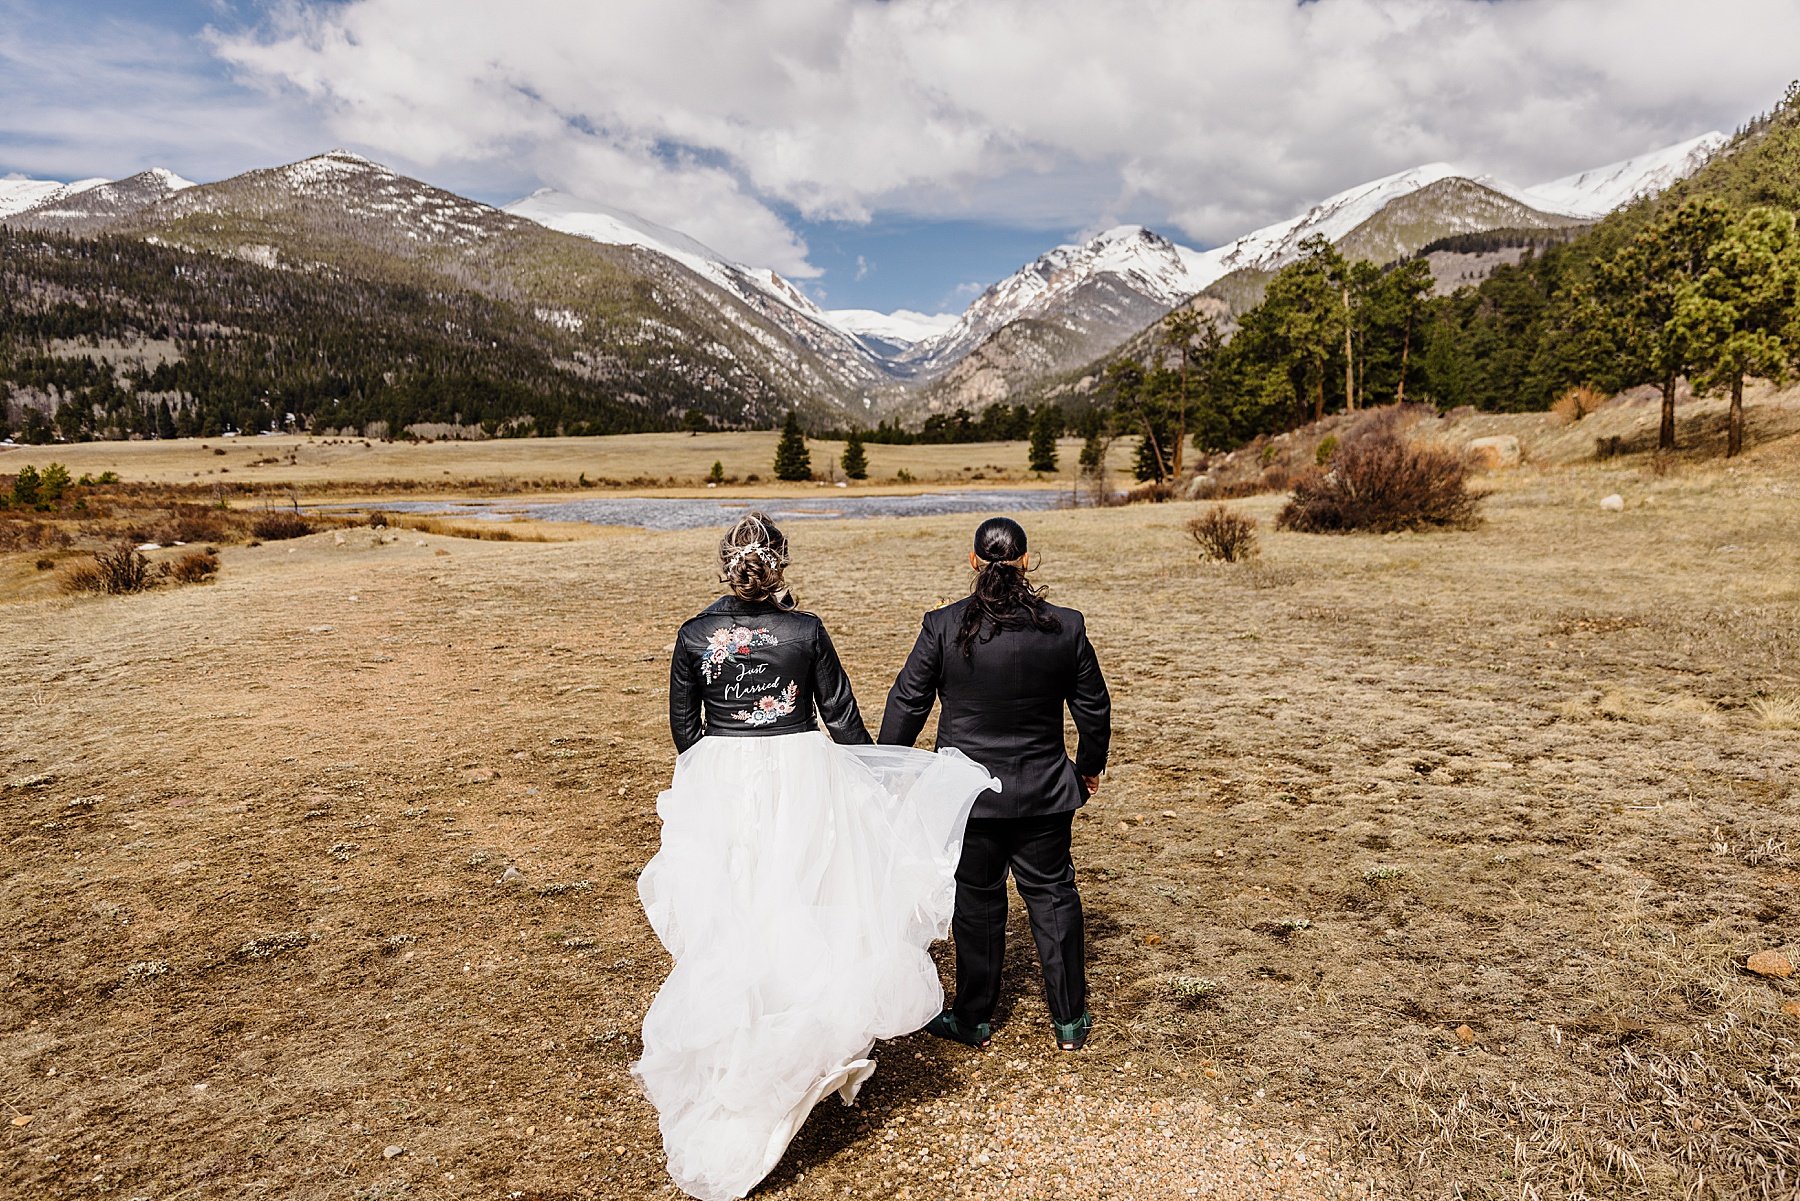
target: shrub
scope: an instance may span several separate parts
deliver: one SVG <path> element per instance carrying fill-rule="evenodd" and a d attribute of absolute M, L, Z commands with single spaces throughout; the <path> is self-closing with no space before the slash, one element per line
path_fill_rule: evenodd
<path fill-rule="evenodd" d="M 39 503 L 41 477 L 37 470 L 29 465 L 24 465 L 14 478 L 11 489 L 11 500 L 13 504 L 22 507 L 34 507 Z"/>
<path fill-rule="evenodd" d="M 227 529 L 225 521 L 218 510 L 198 505 L 182 504 L 171 511 L 171 519 L 164 531 L 164 535 L 155 540 L 167 543 L 179 542 L 188 543 L 200 543 L 225 540 Z"/>
<path fill-rule="evenodd" d="M 168 573 L 177 583 L 186 584 L 198 583 L 207 580 L 218 572 L 220 565 L 217 550 L 210 548 L 186 554 L 167 565 Z"/>
<path fill-rule="evenodd" d="M 129 542 L 121 542 L 110 549 L 94 552 L 92 563 L 78 564 L 65 573 L 61 583 L 65 592 L 99 592 L 118 595 L 142 591 L 150 585 L 149 561 Z"/>
<path fill-rule="evenodd" d="M 1278 528 L 1325 533 L 1361 531 L 1382 532 L 1427 528 L 1467 528 L 1477 523 L 1476 507 L 1483 494 L 1470 491 L 1467 485 L 1468 464 L 1463 454 L 1440 447 L 1411 442 L 1389 431 L 1348 442 L 1337 452 L 1329 469 L 1313 468 L 1295 483 L 1292 495 L 1277 517 Z"/>
<path fill-rule="evenodd" d="M 1204 559 L 1230 563 L 1243 561 L 1258 553 L 1255 520 L 1240 514 L 1221 504 L 1190 520 L 1186 527 L 1188 534 L 1198 546 Z"/>
<path fill-rule="evenodd" d="M 38 558 L 35 562 L 35 569 L 38 571 L 52 570 L 55 566 L 55 560 L 48 558 Z"/>
<path fill-rule="evenodd" d="M 1155 503 L 1164 503 L 1176 499 L 1176 488 L 1171 483 L 1156 481 L 1142 484 L 1126 493 L 1124 499 L 1124 504 Z"/>
<path fill-rule="evenodd" d="M 1597 410 L 1606 400 L 1605 395 L 1590 387 L 1582 385 L 1564 391 L 1552 404 L 1550 412 L 1565 424 L 1573 424 Z"/>
<path fill-rule="evenodd" d="M 1319 443 L 1315 451 L 1315 465 L 1322 467 L 1328 464 L 1339 447 L 1339 438 L 1334 434 L 1327 434 Z"/>
<path fill-rule="evenodd" d="M 252 524 L 252 532 L 259 539 L 266 541 L 275 541 L 302 537 L 313 533 L 312 525 L 298 512 L 293 510 L 269 510 L 259 515 Z"/>
<path fill-rule="evenodd" d="M 107 591 L 98 566 L 90 561 L 74 564 L 62 574 L 59 583 L 64 592 L 73 594 L 93 592 L 97 593 Z"/>
<path fill-rule="evenodd" d="M 39 503 L 54 504 L 60 500 L 73 482 L 67 468 L 58 462 L 51 462 L 44 468 L 39 481 Z"/>

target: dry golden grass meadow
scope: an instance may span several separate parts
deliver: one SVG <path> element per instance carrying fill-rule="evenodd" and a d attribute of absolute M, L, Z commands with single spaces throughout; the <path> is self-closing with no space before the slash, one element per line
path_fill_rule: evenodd
<path fill-rule="evenodd" d="M 1485 522 L 1471 532 L 1343 538 L 1273 532 L 1276 495 L 1231 502 L 1261 521 L 1261 555 L 1244 565 L 1202 565 L 1182 529 L 1198 503 L 1038 513 L 1026 518 L 1054 599 L 1085 610 L 1116 699 L 1114 767 L 1076 828 L 1098 1030 L 1083 1055 L 1055 1053 L 1016 905 L 1003 1024 L 987 1056 L 915 1036 L 888 1044 L 859 1106 L 818 1110 L 757 1198 L 1791 1197 L 1800 1189 L 1800 980 L 1750 971 L 1753 954 L 1800 955 L 1800 400 L 1758 397 L 1746 457 L 1582 459 L 1606 420 L 1642 426 L 1647 409 L 1558 432 L 1539 417 L 1479 420 L 1524 437 L 1527 463 L 1483 477 Z M 0 623 L 0 932 L 6 975 L 0 998 L 0 1196 L 26 1198 L 671 1198 L 653 1118 L 628 1078 L 640 1018 L 668 965 L 637 908 L 634 875 L 656 848 L 655 798 L 671 771 L 663 695 L 671 631 L 713 596 L 709 533 L 587 528 L 568 540 L 499 542 L 349 525 L 290 541 L 224 546 L 213 582 L 125 596 L 64 596 L 44 582 L 82 548 L 6 552 Z M 276 445 L 298 463 L 249 466 L 268 446 L 98 445 L 0 453 L 0 474 L 28 456 L 170 484 L 256 471 L 313 495 L 355 495 L 384 480 L 690 479 L 732 450 L 740 476 L 767 461 L 762 443 L 739 438 L 417 445 Z M 795 522 L 796 585 L 832 627 L 872 722 L 925 609 L 962 594 L 971 517 Z M 1022 447 L 871 449 L 877 472 L 965 478 L 1023 458 Z"/>

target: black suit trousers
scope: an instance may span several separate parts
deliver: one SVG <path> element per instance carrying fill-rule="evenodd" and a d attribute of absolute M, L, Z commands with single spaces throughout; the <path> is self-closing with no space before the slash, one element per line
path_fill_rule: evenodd
<path fill-rule="evenodd" d="M 1008 901 L 1005 881 L 1010 870 L 1027 910 L 1043 973 L 1047 1005 L 1054 1020 L 1065 1024 L 1079 1018 L 1086 1010 L 1083 914 L 1071 856 L 1072 811 L 1036 817 L 969 820 L 956 875 L 957 889 L 952 927 L 956 951 L 956 994 L 952 1010 L 965 1028 L 990 1020 L 998 1002 L 1004 957 Z"/>

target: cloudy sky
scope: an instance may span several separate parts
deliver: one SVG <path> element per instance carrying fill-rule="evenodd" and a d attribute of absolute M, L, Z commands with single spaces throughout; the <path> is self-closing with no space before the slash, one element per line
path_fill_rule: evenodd
<path fill-rule="evenodd" d="M 1786 0 L 876 0 L 0 0 L 0 176 L 118 176 L 158 164 L 203 181 L 344 145 L 434 183 L 500 204 L 547 185 L 610 203 L 694 235 L 733 259 L 786 272 L 830 306 L 945 311 L 1054 243 L 1122 222 L 1141 222 L 1201 248 L 1302 210 L 1325 194 L 1435 159 L 1528 185 L 1738 124 L 1774 103 L 1800 68 L 1800 4 Z"/>

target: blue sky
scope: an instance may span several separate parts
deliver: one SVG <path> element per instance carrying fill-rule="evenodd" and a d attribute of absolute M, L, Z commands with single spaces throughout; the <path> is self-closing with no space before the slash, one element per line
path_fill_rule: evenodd
<path fill-rule="evenodd" d="M 332 0 L 0 0 L 0 173 L 66 179 L 166 166 L 202 182 L 344 145 L 426 180 L 498 204 L 548 185 L 614 205 L 691 234 L 735 260 L 782 271 L 832 307 L 956 311 L 978 290 L 1058 242 L 1131 220 L 1201 248 L 1300 211 L 1324 194 L 1437 159 L 1527 185 L 1737 125 L 1776 101 L 1796 68 L 1786 48 L 1800 43 L 1800 7 L 1787 0 L 1497 0 L 964 0 Z"/>

